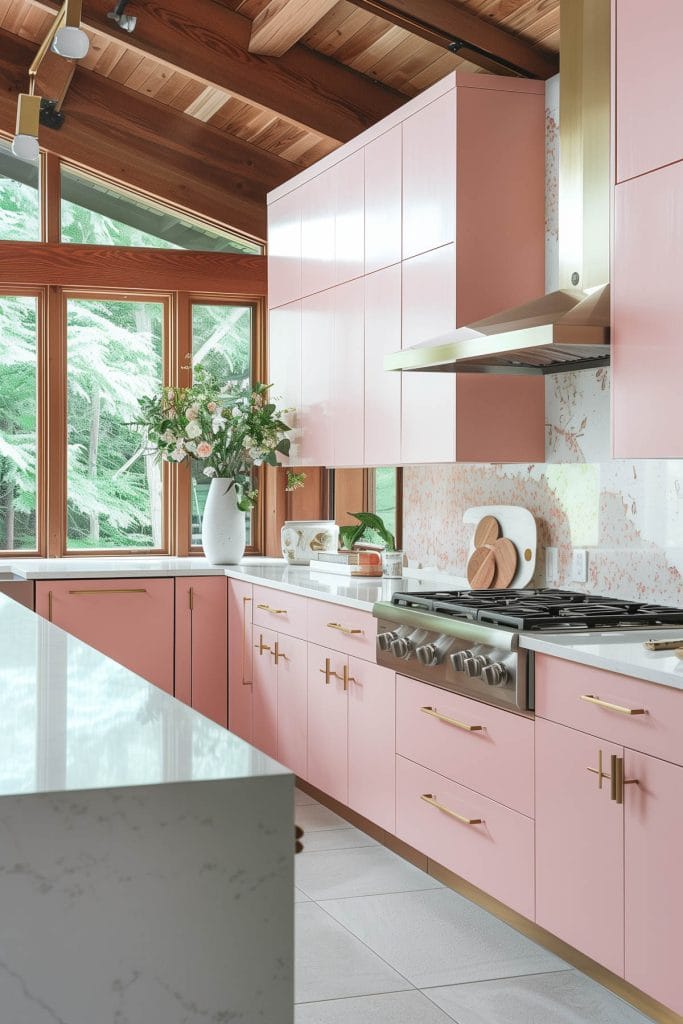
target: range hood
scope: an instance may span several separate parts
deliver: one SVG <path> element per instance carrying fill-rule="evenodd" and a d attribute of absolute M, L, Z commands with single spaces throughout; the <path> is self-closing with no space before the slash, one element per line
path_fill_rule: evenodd
<path fill-rule="evenodd" d="M 566 286 L 529 302 L 424 341 L 385 357 L 384 370 L 520 374 L 545 374 L 608 365 L 610 356 L 609 260 L 610 0 L 561 0 L 559 283 Z"/>

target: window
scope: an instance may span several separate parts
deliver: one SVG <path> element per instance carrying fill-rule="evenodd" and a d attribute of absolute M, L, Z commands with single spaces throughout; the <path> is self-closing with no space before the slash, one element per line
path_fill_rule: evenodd
<path fill-rule="evenodd" d="M 374 502 L 373 510 L 382 520 L 387 528 L 396 538 L 397 545 L 401 544 L 400 537 L 399 492 L 400 488 L 399 479 L 400 471 L 393 467 L 381 467 L 373 471 L 374 480 L 372 494 Z"/>
<path fill-rule="evenodd" d="M 39 183 L 39 165 L 20 160 L 13 156 L 9 143 L 0 138 L 0 239 L 12 241 L 41 241 L 41 217 Z"/>

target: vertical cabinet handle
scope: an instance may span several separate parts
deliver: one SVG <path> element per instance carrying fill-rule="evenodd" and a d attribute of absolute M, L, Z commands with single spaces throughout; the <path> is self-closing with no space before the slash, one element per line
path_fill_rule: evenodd
<path fill-rule="evenodd" d="M 265 651 L 272 651 L 269 645 L 263 643 L 263 637 L 260 633 L 259 639 L 259 643 L 254 645 L 254 649 L 258 650 L 260 656 L 262 656 Z"/>
<path fill-rule="evenodd" d="M 332 677 L 339 678 L 338 674 L 331 669 L 331 659 L 326 657 L 325 662 L 325 667 L 320 669 L 320 673 L 325 675 L 325 681 L 326 685 L 329 685 Z"/>
<path fill-rule="evenodd" d="M 616 755 L 611 755 L 611 761 L 612 777 L 610 798 L 618 804 L 623 804 L 624 788 L 627 785 L 639 785 L 639 780 L 635 779 L 628 780 L 624 779 L 624 758 Z"/>
<path fill-rule="evenodd" d="M 274 648 L 271 652 L 274 658 L 276 666 L 278 665 L 280 659 L 288 660 L 288 656 L 279 650 L 279 641 L 275 641 Z"/>
<path fill-rule="evenodd" d="M 194 608 L 194 588 L 191 586 L 188 593 L 189 609 L 191 613 Z"/>
<path fill-rule="evenodd" d="M 598 750 L 598 768 L 589 767 L 585 770 L 598 775 L 598 788 L 602 790 L 603 779 L 611 779 L 611 775 L 604 772 L 603 769 L 603 753 L 601 749 Z"/>
<path fill-rule="evenodd" d="M 53 593 L 50 589 L 48 592 L 48 621 L 51 622 L 53 621 Z"/>
<path fill-rule="evenodd" d="M 245 659 L 247 647 L 247 604 L 252 601 L 252 597 L 243 597 L 243 631 L 242 654 L 242 670 L 241 668 L 242 685 L 252 685 L 252 681 L 251 677 L 248 681 L 245 677 Z"/>
<path fill-rule="evenodd" d="M 349 682 L 357 683 L 359 681 L 357 679 L 349 675 L 349 669 L 347 664 L 344 664 L 342 677 L 343 681 L 343 688 L 346 692 Z"/>

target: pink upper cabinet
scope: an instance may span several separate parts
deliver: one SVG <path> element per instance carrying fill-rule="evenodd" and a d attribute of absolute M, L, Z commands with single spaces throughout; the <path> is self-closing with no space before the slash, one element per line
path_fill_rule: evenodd
<path fill-rule="evenodd" d="M 332 410 L 335 310 L 335 289 L 331 289 L 306 298 L 302 301 L 301 422 L 300 464 L 317 466 L 332 465 L 334 456 L 334 442 Z"/>
<path fill-rule="evenodd" d="M 401 405 L 402 374 L 384 371 L 384 356 L 400 348 L 401 336 L 401 265 L 397 264 L 365 276 L 365 345 L 364 349 L 365 369 L 364 377 L 365 397 L 365 465 L 390 466 L 400 463 Z"/>
<path fill-rule="evenodd" d="M 680 42 L 683 35 L 683 6 L 679 0 L 659 0 L 654 4 L 636 0 L 615 0 L 613 10 L 616 41 L 616 170 L 618 182 L 634 177 L 683 158 L 683 108 L 679 101 L 683 85 L 683 64 L 680 53 Z M 643 54 L 657 56 L 643 65 Z"/>
<path fill-rule="evenodd" d="M 333 422 L 334 450 L 333 466 L 363 466 L 364 452 L 364 283 L 362 277 L 338 286 L 335 290 L 334 358 L 333 373 L 333 400 L 331 404 Z"/>
<path fill-rule="evenodd" d="M 362 276 L 364 271 L 364 152 L 362 148 L 334 167 L 336 191 L 335 231 L 335 283 L 342 283 Z"/>
<path fill-rule="evenodd" d="M 293 410 L 284 417 L 292 429 L 288 435 L 291 442 L 290 458 L 281 460 L 284 464 L 297 465 L 299 456 L 301 401 L 301 301 L 299 300 L 270 310 L 269 319 L 269 382 L 273 382 L 272 395 L 279 406 Z"/>
<path fill-rule="evenodd" d="M 268 296 L 269 306 L 278 306 L 299 298 L 301 294 L 301 195 L 300 190 L 294 190 L 268 206 Z"/>
<path fill-rule="evenodd" d="M 402 253 L 402 126 L 397 125 L 365 146 L 365 273 L 370 274 L 378 270 L 400 262 Z"/>
<path fill-rule="evenodd" d="M 456 113 L 457 91 L 450 90 L 403 121 L 402 164 L 403 179 L 402 192 L 402 257 L 406 259 L 452 242 L 455 237 L 456 139 Z"/>
<path fill-rule="evenodd" d="M 336 168 L 333 167 L 321 173 L 306 183 L 299 189 L 301 205 L 301 268 L 302 296 L 310 295 L 333 286 L 336 280 L 335 228 L 336 208 Z"/>

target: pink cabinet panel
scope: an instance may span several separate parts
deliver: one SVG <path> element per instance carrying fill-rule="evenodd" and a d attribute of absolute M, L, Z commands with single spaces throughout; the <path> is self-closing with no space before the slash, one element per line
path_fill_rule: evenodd
<path fill-rule="evenodd" d="M 230 730 L 248 742 L 252 742 L 253 732 L 253 725 L 252 624 L 253 584 L 234 579 L 228 579 L 228 701 L 229 705 L 228 726 Z"/>
<path fill-rule="evenodd" d="M 253 630 L 253 733 L 252 744 L 271 757 L 277 758 L 277 668 L 273 655 L 277 634 L 270 630 L 255 626 Z"/>
<path fill-rule="evenodd" d="M 681 717 L 683 713 L 683 694 L 676 690 L 638 679 L 543 655 L 536 655 L 535 666 L 536 688 L 536 715 L 558 722 L 619 744 L 683 765 L 683 748 L 681 744 Z M 643 714 L 630 715 L 583 700 L 581 696 L 596 696 L 601 700 L 631 709 L 643 709 Z"/>
<path fill-rule="evenodd" d="M 334 466 L 363 466 L 364 451 L 364 284 L 362 277 L 338 286 L 335 290 L 335 319 L 332 418 Z"/>
<path fill-rule="evenodd" d="M 365 435 L 364 458 L 365 465 L 376 466 L 395 465 L 401 462 L 400 442 L 401 436 L 401 374 L 384 370 L 384 356 L 401 348 L 401 267 L 397 264 L 368 275 L 365 279 L 365 382 L 364 408 L 365 414 Z"/>
<path fill-rule="evenodd" d="M 683 158 L 683 109 L 678 101 L 683 87 L 683 67 L 680 57 L 680 40 L 683 33 L 683 12 L 679 0 L 659 0 L 655 6 L 636 0 L 617 0 L 614 6 L 615 22 L 613 28 L 616 38 L 616 168 L 618 181 L 634 177 Z M 642 65 L 642 53 L 656 53 L 657 57 L 644 73 Z"/>
<path fill-rule="evenodd" d="M 340 161 L 334 168 L 336 191 L 335 234 L 335 282 L 339 284 L 362 276 L 364 271 L 364 152 L 362 149 Z"/>
<path fill-rule="evenodd" d="M 294 410 L 285 416 L 285 420 L 292 429 L 288 435 L 291 445 L 289 458 L 280 460 L 283 464 L 298 465 L 300 442 L 301 388 L 302 355 L 301 350 L 301 302 L 297 301 L 269 311 L 269 382 L 273 383 L 271 394 L 279 407 Z"/>
<path fill-rule="evenodd" d="M 491 374 L 463 374 L 456 377 L 456 458 L 462 462 L 545 462 L 545 385 L 543 376 L 511 376 Z"/>
<path fill-rule="evenodd" d="M 455 238 L 456 136 L 456 90 L 451 90 L 403 121 L 402 160 L 403 177 L 402 196 L 402 257 L 406 259 L 452 242 Z"/>
<path fill-rule="evenodd" d="M 333 166 L 302 185 L 297 191 L 300 195 L 301 209 L 301 295 L 306 296 L 333 287 L 336 277 L 335 246 L 335 226 L 336 204 L 335 170 Z"/>
<path fill-rule="evenodd" d="M 534 725 L 532 721 L 456 694 L 403 677 L 397 676 L 396 751 L 403 756 L 531 817 L 534 813 Z"/>
<path fill-rule="evenodd" d="M 638 785 L 626 785 L 624 797 L 625 819 L 625 979 L 683 1016 L 683 994 L 680 959 L 683 913 L 683 881 L 681 875 L 681 847 L 683 843 L 683 768 L 627 750 L 625 756 L 625 779 L 638 779 Z"/>
<path fill-rule="evenodd" d="M 96 579 L 37 581 L 36 586 L 36 611 L 74 636 L 171 694 L 174 690 L 174 579 Z"/>
<path fill-rule="evenodd" d="M 268 206 L 268 306 L 279 306 L 299 298 L 301 293 L 301 190 L 295 190 Z"/>
<path fill-rule="evenodd" d="M 613 455 L 617 458 L 683 458 L 683 438 L 677 382 L 683 357 L 683 296 L 680 285 L 680 253 L 683 246 L 683 161 L 618 185 L 615 191 L 613 270 L 612 375 Z"/>
<path fill-rule="evenodd" d="M 307 635 L 307 599 L 302 596 L 292 594 L 285 591 L 258 586 L 254 586 L 253 593 L 253 620 L 254 626 L 261 626 L 275 630 L 280 633 L 286 634 L 305 639 Z"/>
<path fill-rule="evenodd" d="M 334 456 L 334 424 L 332 410 L 334 389 L 333 378 L 335 311 L 334 288 L 302 300 L 301 431 L 300 463 L 304 465 L 323 466 L 332 465 Z"/>
<path fill-rule="evenodd" d="M 397 125 L 365 146 L 365 273 L 370 274 L 378 270 L 400 262 L 402 249 L 402 125 Z"/>
<path fill-rule="evenodd" d="M 370 612 L 324 601 L 308 599 L 308 638 L 312 642 L 354 657 L 358 657 L 372 662 L 376 662 L 376 621 Z"/>
<path fill-rule="evenodd" d="M 463 787 L 402 757 L 396 756 L 396 835 L 431 858 L 530 919 L 534 917 L 534 825 L 532 820 Z"/>
<path fill-rule="evenodd" d="M 227 611 L 227 583 L 224 577 L 177 577 L 175 585 L 175 696 L 220 725 L 227 726 L 228 710 Z"/>
<path fill-rule="evenodd" d="M 348 708 L 348 803 L 351 808 L 391 833 L 395 831 L 395 674 L 390 670 L 351 657 L 349 661 Z"/>
<path fill-rule="evenodd" d="M 598 769 L 601 751 L 603 771 L 610 773 L 610 755 L 623 756 L 623 749 L 578 731 L 537 718 L 535 723 L 536 755 L 536 922 L 618 975 L 624 972 L 623 924 L 624 920 L 624 840 L 623 807 L 610 799 L 610 780 L 603 780 L 602 789 L 598 784 L 598 775 L 586 769 Z"/>
<path fill-rule="evenodd" d="M 348 708 L 347 692 L 343 684 L 343 668 L 349 666 L 346 657 L 334 651 L 308 643 L 308 771 L 307 780 L 322 791 L 343 803 L 348 802 L 348 752 L 347 748 Z"/>
<path fill-rule="evenodd" d="M 276 641 L 277 646 L 271 651 L 273 660 L 277 662 L 277 759 L 298 776 L 305 779 L 307 775 L 307 646 L 305 641 L 286 635 L 278 634 Z"/>

